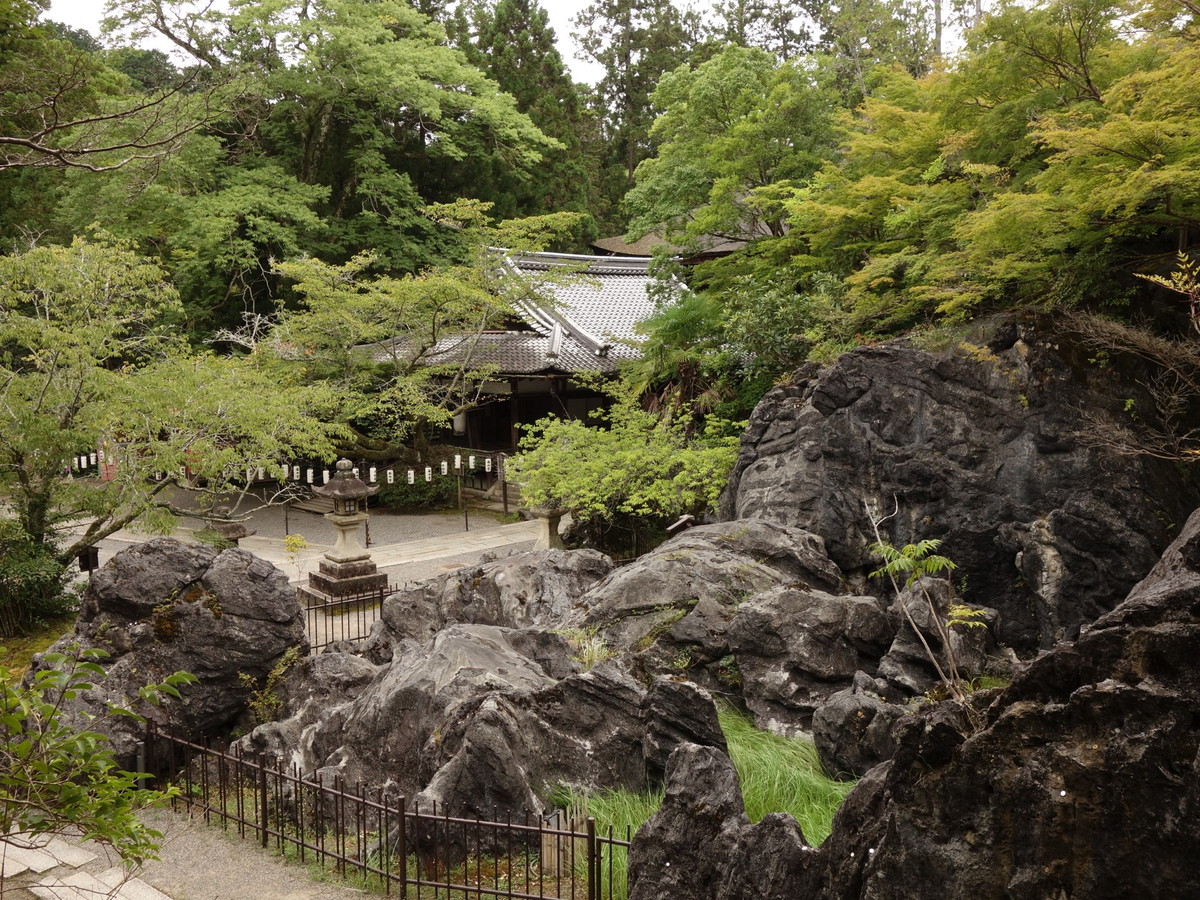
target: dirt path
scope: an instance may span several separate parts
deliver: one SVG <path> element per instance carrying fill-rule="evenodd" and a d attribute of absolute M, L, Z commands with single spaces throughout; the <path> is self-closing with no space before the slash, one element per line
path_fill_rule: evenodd
<path fill-rule="evenodd" d="M 374 896 L 340 882 L 312 880 L 307 866 L 285 862 L 281 857 L 249 840 L 242 840 L 233 832 L 227 834 L 219 828 L 168 810 L 155 810 L 145 813 L 144 821 L 164 834 L 159 860 L 148 863 L 138 874 L 141 879 L 176 900 L 344 900 Z"/>

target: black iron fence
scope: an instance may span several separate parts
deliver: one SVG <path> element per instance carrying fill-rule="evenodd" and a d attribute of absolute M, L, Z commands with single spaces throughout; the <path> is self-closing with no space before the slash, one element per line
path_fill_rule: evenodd
<path fill-rule="evenodd" d="M 366 637 L 374 623 L 380 617 L 383 601 L 391 594 L 401 589 L 399 584 L 389 584 L 365 593 L 350 594 L 329 599 L 326 603 L 306 606 L 306 632 L 309 639 L 311 653 L 317 653 L 331 645 L 344 641 L 355 641 Z"/>
<path fill-rule="evenodd" d="M 599 832 L 593 819 L 570 819 L 561 825 L 536 819 L 493 821 L 452 816 L 435 808 L 423 809 L 399 796 L 309 776 L 265 757 L 219 750 L 149 729 L 145 740 L 145 770 L 158 785 L 175 784 L 174 806 L 305 864 L 311 863 L 365 886 L 406 898 L 518 898 L 522 900 L 618 900 L 626 895 L 624 858 L 630 841 Z"/>

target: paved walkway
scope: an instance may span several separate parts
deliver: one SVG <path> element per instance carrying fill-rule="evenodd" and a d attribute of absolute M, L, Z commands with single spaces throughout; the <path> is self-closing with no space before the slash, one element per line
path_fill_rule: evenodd
<path fill-rule="evenodd" d="M 372 512 L 366 528 L 360 529 L 359 542 L 366 543 L 366 530 L 370 532 L 369 552 L 381 571 L 386 572 L 394 583 L 420 581 L 477 562 L 481 554 L 489 551 L 503 553 L 531 549 L 537 539 L 540 523 L 532 520 L 503 525 L 493 514 L 470 510 L 467 520 L 461 511 L 415 514 Z M 246 524 L 256 533 L 240 540 L 239 546 L 269 561 L 286 573 L 292 582 L 306 582 L 308 573 L 317 569 L 322 555 L 333 546 L 334 528 L 320 515 L 274 507 L 256 512 Z M 100 543 L 100 565 L 128 546 L 151 539 L 150 535 L 127 530 L 118 532 Z M 201 523 L 186 519 L 172 535 L 184 541 L 193 541 Z M 307 545 L 293 555 L 287 552 L 285 534 L 304 536 Z"/>
<path fill-rule="evenodd" d="M 100 847 L 97 852 L 57 837 L 47 839 L 16 835 L 12 841 L 1 845 L 3 892 L 5 898 L 36 897 L 42 900 L 96 900 L 103 897 L 118 900 L 173 900 L 139 878 L 127 872 L 119 865 L 112 865 Z"/>

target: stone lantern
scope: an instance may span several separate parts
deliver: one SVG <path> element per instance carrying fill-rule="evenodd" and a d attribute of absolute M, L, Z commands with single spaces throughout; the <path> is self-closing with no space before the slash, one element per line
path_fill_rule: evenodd
<path fill-rule="evenodd" d="M 386 574 L 378 573 L 376 564 L 371 561 L 369 551 L 360 544 L 357 537 L 358 526 L 367 520 L 366 500 L 380 488 L 369 486 L 353 474 L 352 462 L 343 458 L 336 464 L 336 474 L 326 485 L 313 488 L 313 494 L 332 500 L 335 508 L 324 516 L 334 527 L 337 535 L 335 545 L 319 562 L 319 572 L 309 573 L 309 585 L 300 587 L 301 599 L 311 606 L 325 605 L 338 602 L 354 595 L 384 589 L 387 581 Z"/>

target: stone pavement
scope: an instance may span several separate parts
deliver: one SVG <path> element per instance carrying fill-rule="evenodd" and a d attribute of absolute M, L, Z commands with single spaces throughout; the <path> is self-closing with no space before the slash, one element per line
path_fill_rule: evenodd
<path fill-rule="evenodd" d="M 536 520 L 504 525 L 490 514 L 472 510 L 467 524 L 461 511 L 443 513 L 403 514 L 372 512 L 369 523 L 371 539 L 369 550 L 380 571 L 385 572 L 393 583 L 420 581 L 477 562 L 480 555 L 489 551 L 502 553 L 532 549 L 541 525 Z M 317 569 L 321 557 L 334 543 L 333 528 L 319 515 L 291 510 L 287 515 L 280 507 L 257 511 L 246 524 L 256 533 L 239 541 L 239 546 L 275 564 L 294 582 L 306 581 L 308 573 Z M 130 545 L 150 540 L 151 536 L 125 529 L 100 542 L 100 565 Z M 201 523 L 187 519 L 172 535 L 183 541 L 192 541 Z M 308 545 L 294 554 L 287 552 L 284 533 L 303 536 Z M 365 534 L 360 531 L 359 540 L 365 543 Z"/>
<path fill-rule="evenodd" d="M 406 581 L 421 580 L 415 574 L 428 568 L 417 564 L 466 556 L 477 557 L 485 552 L 515 549 L 528 549 L 538 537 L 540 525 L 537 521 L 523 521 L 514 524 L 500 525 L 494 522 L 467 532 L 458 532 L 388 544 L 373 543 L 369 550 L 373 562 L 395 580 Z M 317 569 L 322 556 L 333 544 L 310 544 L 292 558 L 287 552 L 282 539 L 255 536 L 241 539 L 239 546 L 260 557 L 268 560 L 287 573 L 292 581 L 305 580 L 309 572 Z"/>
<path fill-rule="evenodd" d="M 119 865 L 111 866 L 104 859 L 99 868 L 88 865 L 101 858 L 95 852 L 57 837 L 39 838 L 17 835 L 0 847 L 0 878 L 3 882 L 3 897 L 10 898 L 29 896 L 47 900 L 95 900 L 100 897 L 115 900 L 173 900 L 140 879 L 129 874 Z"/>
<path fill-rule="evenodd" d="M 360 900 L 369 894 L 338 879 L 313 880 L 307 867 L 283 860 L 278 854 L 260 847 L 255 841 L 245 840 L 181 813 L 158 808 L 143 810 L 138 815 L 145 824 L 161 832 L 159 859 L 149 861 L 141 868 L 127 874 L 112 851 L 91 843 L 53 838 L 36 854 L 28 854 L 37 867 L 21 868 L 26 855 L 9 849 L 0 894 L 4 900 L 233 900 Z"/>

